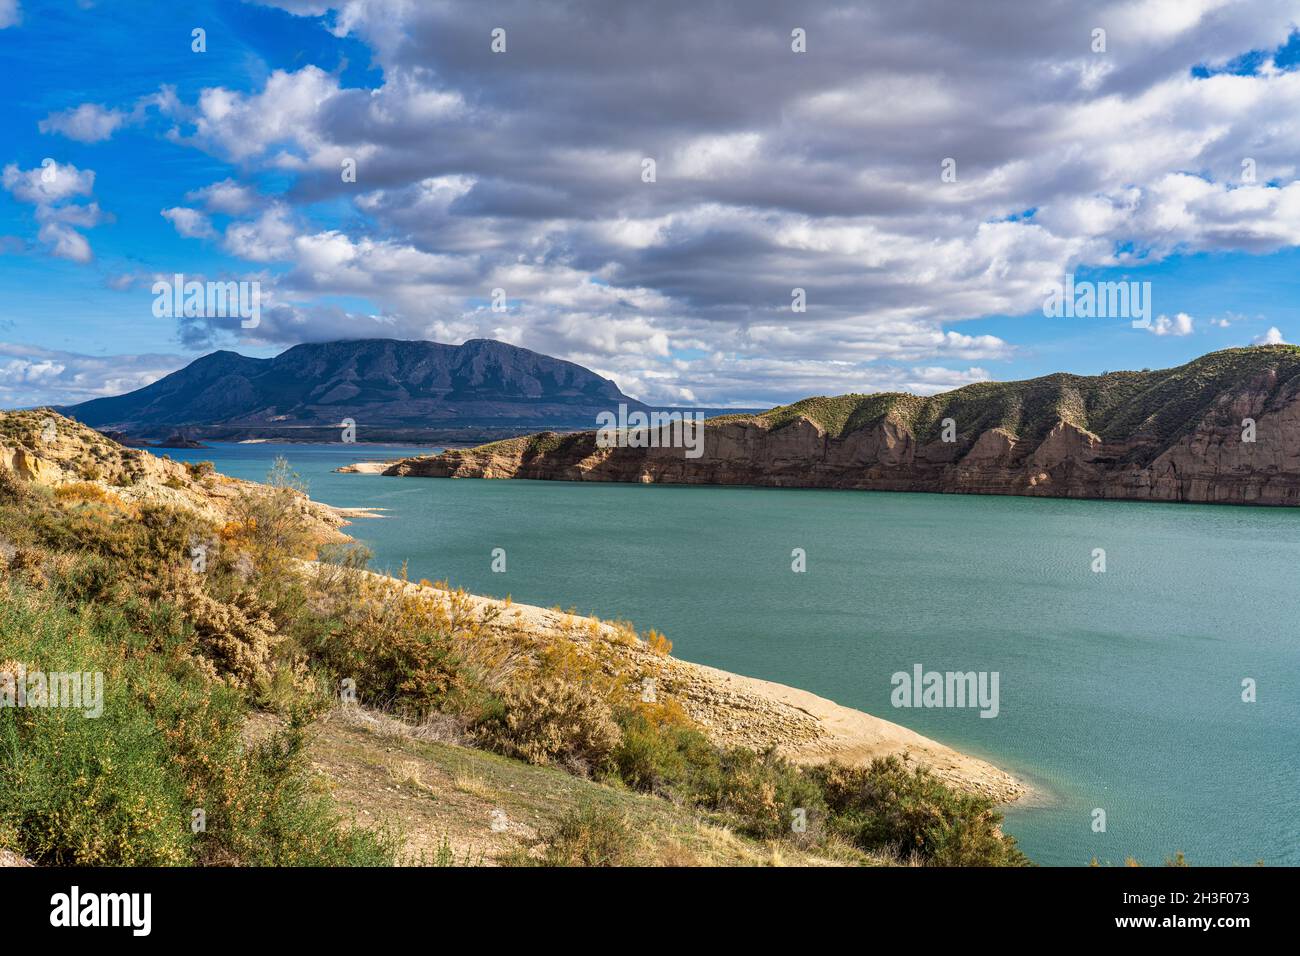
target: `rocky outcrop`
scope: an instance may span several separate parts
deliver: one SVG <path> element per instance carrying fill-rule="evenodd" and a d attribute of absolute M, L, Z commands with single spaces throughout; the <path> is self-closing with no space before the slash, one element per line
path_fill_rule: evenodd
<path fill-rule="evenodd" d="M 394 462 L 382 474 L 401 476 L 502 478 L 751 485 L 1275 505 L 1300 505 L 1300 348 L 1276 346 L 1213 353 L 1183 367 L 1157 372 L 1112 373 L 1094 378 L 1059 375 L 1026 382 L 972 386 L 939 396 L 853 396 L 812 400 L 754 416 L 726 416 L 706 423 L 702 456 L 689 459 L 681 447 L 598 447 L 594 431 L 560 436 L 550 433 Z"/>
<path fill-rule="evenodd" d="M 265 486 L 220 475 L 210 468 L 197 468 L 135 448 L 125 447 L 85 426 L 44 408 L 35 410 L 0 412 L 0 466 L 25 482 L 53 487 L 78 484 L 93 485 L 127 505 L 158 504 L 184 508 L 218 524 L 230 520 L 241 497 L 266 493 Z M 302 523 L 321 541 L 343 540 L 342 526 L 348 524 L 348 512 L 315 502 L 302 493 L 295 496 Z"/>
<path fill-rule="evenodd" d="M 57 465 L 21 447 L 15 448 L 0 446 L 0 465 L 12 471 L 17 476 L 25 480 L 46 484 L 54 483 L 61 478 L 61 471 Z"/>

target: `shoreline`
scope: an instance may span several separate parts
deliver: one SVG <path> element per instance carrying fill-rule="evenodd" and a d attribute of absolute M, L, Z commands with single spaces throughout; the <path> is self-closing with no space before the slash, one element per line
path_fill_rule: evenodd
<path fill-rule="evenodd" d="M 364 461 L 338 467 L 331 471 L 340 474 L 362 474 L 401 478 L 418 478 L 459 481 L 464 480 L 530 482 L 612 485 L 635 487 L 710 488 L 791 492 L 838 492 L 855 494 L 920 495 L 939 497 L 1008 498 L 1026 501 L 1063 502 L 1105 502 L 1124 505 L 1154 505 L 1200 509 L 1220 507 L 1239 509 L 1259 508 L 1275 511 L 1300 510 L 1300 504 L 1248 501 L 1207 501 L 1188 499 L 1092 496 L 1022 492 L 1009 492 L 966 489 L 954 490 L 860 487 L 836 485 L 809 485 L 767 484 L 743 482 L 691 482 L 644 480 L 637 481 L 598 477 L 521 477 L 498 475 L 459 475 L 385 474 L 385 469 L 409 459 L 394 459 L 387 462 Z"/>
<path fill-rule="evenodd" d="M 938 778 L 961 789 L 989 796 L 998 804 L 1027 808 L 1050 805 L 1054 798 L 1044 788 L 985 759 L 973 756 L 890 720 L 847 706 L 803 689 L 673 657 L 654 654 L 638 639 L 634 648 L 626 646 L 626 630 L 589 615 L 576 614 L 465 592 L 475 609 L 493 608 L 505 624 L 539 636 L 564 636 L 576 640 L 604 639 L 628 655 L 629 663 L 660 672 L 656 679 L 666 696 L 676 698 L 710 738 L 722 745 L 741 745 L 760 750 L 772 745 L 796 764 L 814 764 L 836 760 L 858 766 L 878 757 L 909 754 L 917 763 L 929 767 Z M 359 507 L 347 508 L 324 505 L 345 521 L 385 517 L 383 508 Z M 452 593 L 444 588 L 403 581 L 376 571 L 365 572 L 395 585 L 428 591 L 447 601 Z M 337 473 L 380 474 L 387 462 L 360 462 L 334 469 Z"/>
<path fill-rule="evenodd" d="M 794 763 L 806 765 L 838 760 L 849 765 L 864 765 L 878 757 L 908 754 L 919 764 L 930 768 L 936 777 L 963 790 L 988 796 L 997 804 L 1029 807 L 1049 804 L 1052 796 L 1042 788 L 982 758 L 972 756 L 892 721 L 840 704 L 806 690 L 652 652 L 640 639 L 628 645 L 626 630 L 597 618 L 464 592 L 475 610 L 491 609 L 499 615 L 493 627 L 515 628 L 539 637 L 561 637 L 577 641 L 604 640 L 640 672 L 654 671 L 656 684 L 665 697 L 676 700 L 712 741 L 725 746 L 746 746 L 760 751 L 773 746 Z M 449 600 L 452 592 L 440 587 L 401 581 L 373 571 L 367 572 L 402 587 L 433 593 L 441 600 Z"/>

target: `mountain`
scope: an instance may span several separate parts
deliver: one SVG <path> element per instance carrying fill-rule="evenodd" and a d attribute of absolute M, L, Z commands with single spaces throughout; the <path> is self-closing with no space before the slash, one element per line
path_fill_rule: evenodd
<path fill-rule="evenodd" d="M 1300 347 L 1280 345 L 1217 351 L 1174 369 L 1084 376 L 1060 373 L 1025 381 L 976 384 L 926 398 L 899 392 L 810 398 L 757 415 L 728 415 L 707 420 L 701 456 L 690 459 L 681 447 L 598 447 L 595 432 L 537 435 L 395 462 L 382 473 L 396 475 L 758 485 L 1285 505 L 1300 505 Z"/>
<path fill-rule="evenodd" d="M 431 342 L 374 339 L 297 345 L 271 359 L 251 358 L 228 351 L 214 352 L 144 388 L 119 396 L 92 400 L 58 410 L 92 427 L 138 438 L 194 433 L 209 438 L 309 438 L 325 436 L 337 439 L 340 421 L 349 417 L 357 423 L 359 440 L 402 437 L 425 441 L 439 433 L 468 428 L 490 434 L 494 428 L 513 431 L 594 425 L 597 413 L 625 403 L 631 408 L 645 408 L 611 382 L 580 366 L 497 341 L 478 339 L 456 346 Z"/>

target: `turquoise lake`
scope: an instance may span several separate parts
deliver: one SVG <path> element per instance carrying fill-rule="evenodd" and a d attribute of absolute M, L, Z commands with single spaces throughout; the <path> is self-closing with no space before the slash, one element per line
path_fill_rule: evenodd
<path fill-rule="evenodd" d="M 1278 509 L 811 490 L 387 478 L 332 473 L 339 464 L 415 453 L 410 447 L 214 444 L 210 449 L 168 452 L 183 460 L 212 460 L 223 473 L 260 481 L 279 453 L 309 482 L 312 496 L 334 505 L 386 508 L 384 519 L 357 521 L 348 531 L 374 549 L 376 568 L 397 570 L 405 559 L 412 578 L 444 579 L 471 591 L 627 620 L 668 634 L 677 657 L 799 687 L 888 719 L 1005 767 L 1051 796 L 1045 805 L 1008 808 L 1006 828 L 1040 864 L 1121 863 L 1130 855 L 1150 866 L 1182 849 L 1191 864 L 1300 863 L 1300 512 Z M 917 664 L 928 670 L 998 672 L 1000 713 L 986 720 L 975 709 L 891 707 L 891 675 Z M 491 572 L 492 548 L 506 549 L 508 572 Z M 807 573 L 790 570 L 794 547 L 807 551 Z M 1106 573 L 1091 571 L 1096 547 L 1106 550 Z M 1246 677 L 1257 682 L 1257 702 L 1241 700 Z M 1093 808 L 1106 811 L 1106 832 L 1093 832 Z"/>

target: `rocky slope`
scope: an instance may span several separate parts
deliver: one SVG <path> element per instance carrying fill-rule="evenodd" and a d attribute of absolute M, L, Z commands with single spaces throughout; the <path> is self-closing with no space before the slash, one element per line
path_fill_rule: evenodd
<path fill-rule="evenodd" d="M 581 427 L 594 421 L 597 412 L 625 403 L 637 409 L 644 406 L 622 394 L 614 383 L 580 366 L 493 340 L 471 340 L 457 347 L 428 341 L 368 340 L 298 345 L 271 359 L 251 358 L 227 351 L 214 352 L 144 388 L 121 396 L 97 399 L 59 410 L 92 427 L 117 430 L 133 437 L 165 438 L 187 428 L 205 437 L 338 439 L 338 423 L 349 417 L 358 425 L 358 440 L 400 437 L 416 440 L 432 426 L 481 427 L 531 422 L 530 431 L 542 427 Z"/>
<path fill-rule="evenodd" d="M 223 476 L 208 469 L 192 469 L 183 463 L 118 444 L 86 426 L 45 409 L 0 412 L 0 465 L 22 480 L 52 487 L 77 484 L 91 484 L 130 504 L 163 504 L 186 508 L 218 523 L 231 520 L 234 502 L 243 497 L 264 493 L 264 485 Z M 321 504 L 301 494 L 297 495 L 300 519 L 321 541 L 346 539 L 340 529 L 356 513 Z"/>
<path fill-rule="evenodd" d="M 1300 347 L 1282 345 L 1221 351 L 1169 370 L 1112 373 L 1089 377 L 1061 373 L 1017 383 L 981 383 L 927 398 L 900 393 L 814 398 L 757 415 L 722 416 L 706 422 L 703 455 L 691 460 L 681 448 L 598 447 L 595 432 L 535 435 L 391 463 L 385 475 L 754 485 L 1278 505 L 1300 505 Z M 1254 420 L 1253 442 L 1243 423 Z"/>

